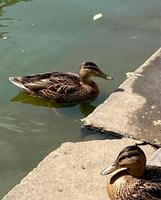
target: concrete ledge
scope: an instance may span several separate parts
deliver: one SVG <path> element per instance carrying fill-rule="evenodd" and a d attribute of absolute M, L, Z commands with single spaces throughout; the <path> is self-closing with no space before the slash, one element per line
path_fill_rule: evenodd
<path fill-rule="evenodd" d="M 84 121 L 85 126 L 95 128 L 101 130 L 105 132 L 112 132 L 117 133 L 124 136 L 128 136 L 137 139 L 143 139 L 147 140 L 151 143 L 161 145 L 161 48 L 156 53 L 145 62 L 142 66 L 138 68 L 132 76 L 131 76 L 114 92 L 112 94 L 104 103 L 96 108 L 93 113 L 88 116 Z"/>
<path fill-rule="evenodd" d="M 128 145 L 134 144 L 137 141 L 130 139 L 124 139 L 117 140 L 110 140 L 94 141 L 78 143 L 66 143 L 56 150 L 49 154 L 38 166 L 38 167 L 28 174 L 21 182 L 21 183 L 11 190 L 2 200 L 76 200 L 74 199 L 83 200 L 92 200 L 96 199 L 103 200 L 109 200 L 106 196 L 106 190 L 105 186 L 107 177 L 100 176 L 100 172 L 106 165 L 111 163 L 116 157 L 122 148 Z M 148 158 L 155 150 L 149 145 L 142 147 Z"/>

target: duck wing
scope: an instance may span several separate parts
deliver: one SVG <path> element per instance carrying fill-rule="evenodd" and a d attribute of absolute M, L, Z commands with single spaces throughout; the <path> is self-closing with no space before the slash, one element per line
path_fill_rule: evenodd
<path fill-rule="evenodd" d="M 53 73 L 51 77 L 50 76 L 50 81 L 52 81 L 53 85 L 52 83 L 49 87 L 45 88 L 40 91 L 41 96 L 52 99 L 53 101 L 58 102 L 63 102 L 80 101 L 90 97 L 90 95 L 88 90 L 83 87 L 82 86 L 80 82 L 79 76 L 75 74 L 71 73 L 60 73 L 62 74 Z"/>
<path fill-rule="evenodd" d="M 129 178 L 129 185 L 127 185 L 127 192 L 128 200 L 161 200 L 161 167 L 151 166 L 146 166 L 145 173 L 141 180 L 133 177 L 134 178 Z"/>
<path fill-rule="evenodd" d="M 154 183 L 150 182 L 144 182 L 140 181 L 138 185 L 134 186 L 136 187 L 132 189 L 128 189 L 132 191 L 129 191 L 129 195 L 128 200 L 161 200 L 161 184 Z"/>

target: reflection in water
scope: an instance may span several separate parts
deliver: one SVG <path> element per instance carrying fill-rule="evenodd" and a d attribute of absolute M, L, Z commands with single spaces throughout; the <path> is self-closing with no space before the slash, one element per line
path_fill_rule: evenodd
<path fill-rule="evenodd" d="M 3 16 L 4 10 L 2 10 L 6 7 L 11 6 L 19 2 L 24 2 L 33 1 L 31 0 L 1 0 L 0 3 L 0 22 L 3 21 L 9 21 L 13 19 L 9 18 L 3 18 Z M 0 34 L 0 39 L 3 39 L 4 37 L 8 32 L 6 31 L 1 31 Z M 9 27 L 7 26 L 9 25 L 5 24 L 0 23 L 0 27 Z"/>
<path fill-rule="evenodd" d="M 89 115 L 89 114 L 93 112 L 96 107 L 95 106 L 90 104 L 90 102 L 83 102 L 85 103 L 80 103 L 79 106 L 81 112 L 85 117 Z"/>
<path fill-rule="evenodd" d="M 5 35 L 6 34 L 9 32 L 0 32 L 0 39 L 3 39 Z M 1 28 L 1 24 L 0 26 Z"/>
<path fill-rule="evenodd" d="M 90 114 L 95 108 L 96 107 L 90 104 L 94 99 L 89 100 L 87 101 L 81 102 L 81 103 L 77 101 L 77 102 L 60 103 L 56 103 L 48 100 L 49 99 L 43 98 L 30 96 L 27 94 L 23 92 L 18 92 L 20 93 L 9 101 L 13 102 L 17 102 L 29 104 L 36 106 L 41 106 L 54 108 L 58 108 L 73 107 L 77 105 L 79 105 L 80 110 L 83 115 L 86 116 Z"/>
<path fill-rule="evenodd" d="M 24 2 L 33 1 L 31 0 L 1 0 L 0 3 L 0 9 L 1 11 L 4 7 L 11 6 L 19 2 Z"/>
<path fill-rule="evenodd" d="M 61 103 L 56 103 L 48 100 L 48 99 L 34 96 L 30 96 L 27 94 L 23 92 L 19 92 L 19 94 L 10 100 L 13 102 L 17 102 L 29 104 L 37 106 L 52 107 L 57 107 L 55 108 L 64 107 L 71 107 L 76 105 L 79 103 L 68 103 L 62 104 L 64 103 L 59 104 Z"/>

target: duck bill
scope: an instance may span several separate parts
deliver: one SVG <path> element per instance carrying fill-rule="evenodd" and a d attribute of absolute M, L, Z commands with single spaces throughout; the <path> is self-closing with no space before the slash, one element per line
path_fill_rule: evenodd
<path fill-rule="evenodd" d="M 107 175 L 115 171 L 115 170 L 119 169 L 119 167 L 116 162 L 113 162 L 111 165 L 102 170 L 100 174 L 103 175 L 101 176 Z"/>
<path fill-rule="evenodd" d="M 100 77 L 107 80 L 113 80 L 113 77 L 104 73 L 101 71 L 100 72 L 98 75 L 98 77 Z"/>
<path fill-rule="evenodd" d="M 108 75 L 107 74 L 105 79 L 108 80 L 113 80 L 113 77 Z"/>

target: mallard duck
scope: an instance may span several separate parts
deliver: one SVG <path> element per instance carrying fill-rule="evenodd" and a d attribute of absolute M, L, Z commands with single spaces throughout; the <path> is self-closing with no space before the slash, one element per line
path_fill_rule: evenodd
<path fill-rule="evenodd" d="M 107 190 L 108 194 L 111 199 L 112 200 L 161 200 L 161 167 L 153 166 L 146 166 L 146 157 L 144 153 L 141 148 L 137 145 L 133 145 L 125 148 L 121 151 L 115 161 L 108 167 L 104 169 L 101 173 L 101 175 L 106 175 L 111 173 L 115 171 L 115 174 L 111 177 L 110 181 L 107 186 Z"/>
<path fill-rule="evenodd" d="M 49 99 L 55 102 L 62 102 L 81 101 L 94 98 L 95 97 L 99 94 L 99 89 L 97 85 L 94 81 L 91 80 L 91 77 L 100 77 L 104 79 L 111 80 L 112 80 L 112 77 L 103 73 L 95 63 L 90 62 L 86 62 L 81 64 L 80 68 L 79 75 L 73 73 L 65 72 L 66 73 L 60 72 L 55 72 L 32 75 L 33 76 L 14 77 L 10 77 L 9 80 L 14 84 L 20 88 L 27 93 L 31 95 L 48 98 Z"/>

